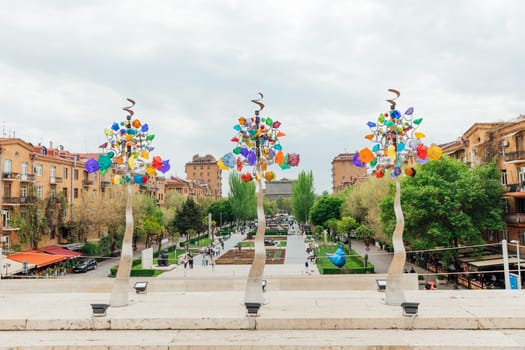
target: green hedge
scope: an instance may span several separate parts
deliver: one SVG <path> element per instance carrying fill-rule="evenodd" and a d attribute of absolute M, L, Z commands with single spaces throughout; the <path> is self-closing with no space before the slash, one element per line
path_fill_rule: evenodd
<path fill-rule="evenodd" d="M 279 236 L 284 235 L 286 236 L 289 233 L 285 230 L 278 230 L 272 229 L 268 229 L 265 231 L 265 235 L 270 236 L 275 236 L 275 235 Z"/>
<path fill-rule="evenodd" d="M 156 270 L 152 269 L 132 269 L 130 273 L 131 278 L 132 277 L 151 277 L 155 276 L 156 272 Z M 114 266 L 110 268 L 110 277 L 115 277 L 117 273 L 118 267 L 119 266 Z"/>
<path fill-rule="evenodd" d="M 374 267 L 372 264 L 368 264 L 367 268 L 362 267 L 348 268 L 326 267 L 325 267 L 320 270 L 320 274 L 359 274 L 374 273 Z"/>

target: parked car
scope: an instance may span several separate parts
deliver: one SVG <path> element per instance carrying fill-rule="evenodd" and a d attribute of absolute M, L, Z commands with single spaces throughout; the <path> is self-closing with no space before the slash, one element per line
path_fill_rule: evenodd
<path fill-rule="evenodd" d="M 76 273 L 84 272 L 82 273 L 84 273 L 90 270 L 94 270 L 97 268 L 97 264 L 96 260 L 92 258 L 88 258 L 83 260 L 73 267 L 72 271 Z"/>

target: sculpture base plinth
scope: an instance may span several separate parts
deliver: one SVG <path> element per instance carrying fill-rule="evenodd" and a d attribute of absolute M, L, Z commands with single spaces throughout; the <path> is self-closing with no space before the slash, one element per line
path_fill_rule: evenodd
<path fill-rule="evenodd" d="M 111 307 L 121 307 L 129 305 L 129 281 L 125 279 L 116 279 L 114 282 L 110 299 L 109 303 Z"/>
<path fill-rule="evenodd" d="M 390 305 L 400 305 L 406 301 L 404 290 L 403 278 L 402 274 L 397 275 L 388 275 L 387 282 L 385 297 L 385 304 Z"/>

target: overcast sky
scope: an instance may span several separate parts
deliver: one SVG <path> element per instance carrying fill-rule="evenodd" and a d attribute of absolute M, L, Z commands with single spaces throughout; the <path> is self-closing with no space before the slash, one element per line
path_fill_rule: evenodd
<path fill-rule="evenodd" d="M 15 135 L 29 142 L 62 145 L 71 152 L 96 152 L 105 139 L 103 129 L 125 118 L 126 97 L 134 99 L 136 116 L 148 123 L 155 136 L 155 154 L 171 161 L 172 169 L 169 174 L 185 178 L 184 165 L 195 154 L 211 154 L 218 158 L 232 149 L 233 126 L 239 116 L 252 116 L 256 106 L 250 102 L 260 90 L 265 96 L 263 115 L 282 122 L 281 130 L 287 134 L 281 141 L 285 152 L 301 153 L 299 168 L 283 171 L 276 167 L 277 177 L 295 178 L 300 170 L 314 171 L 316 193 L 331 192 L 331 161 L 338 153 L 355 151 L 372 144 L 363 137 L 368 133 L 367 122 L 388 109 L 389 87 L 402 92 L 397 104 L 402 111 L 413 105 L 416 116 L 424 118 L 419 130 L 427 134 L 426 144 L 453 141 L 474 123 L 510 120 L 525 112 L 525 60 L 524 1 L 308 1 L 223 1 L 219 0 L 201 1 L 22 1 L 0 0 L 0 97 L 3 135 Z"/>

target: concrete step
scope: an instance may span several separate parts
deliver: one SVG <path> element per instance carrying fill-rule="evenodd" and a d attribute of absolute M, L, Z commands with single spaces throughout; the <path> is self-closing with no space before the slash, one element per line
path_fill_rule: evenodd
<path fill-rule="evenodd" d="M 292 331 L 288 330 L 256 331 L 218 331 L 214 330 L 200 331 L 164 331 L 152 330 L 130 331 L 87 331 L 42 331 L 22 332 L 16 331 L 0 332 L 0 350 L 14 349 L 21 350 L 35 349 L 40 350 L 90 350 L 94 349 L 115 350 L 132 350 L 136 349 L 147 350 L 207 349 L 232 350 L 279 350 L 356 349 L 361 350 L 368 349 L 415 350 L 419 349 L 448 350 L 480 350 L 525 349 L 525 330 L 508 330 L 504 331 L 486 330 L 372 330 L 356 330 Z"/>

